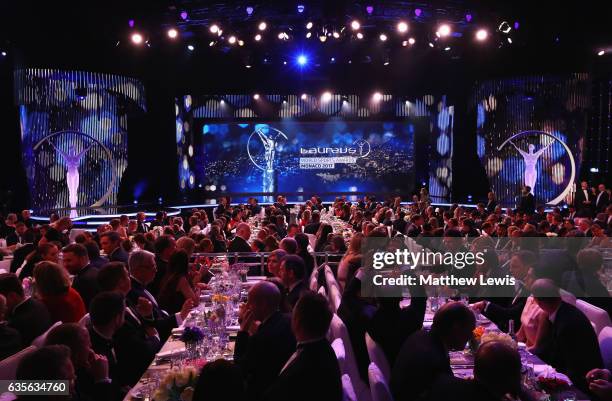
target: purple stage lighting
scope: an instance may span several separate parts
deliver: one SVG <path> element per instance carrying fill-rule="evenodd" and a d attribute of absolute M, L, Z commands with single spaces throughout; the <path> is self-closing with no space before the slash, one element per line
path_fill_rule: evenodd
<path fill-rule="evenodd" d="M 373 13 L 374 7 L 370 5 L 369 4 L 366 8 L 367 13 L 370 15 Z"/>
<path fill-rule="evenodd" d="M 520 26 L 518 21 L 515 21 L 514 24 L 514 29 L 517 30 L 519 29 L 519 25 Z"/>
<path fill-rule="evenodd" d="M 186 11 L 182 11 L 180 14 L 181 19 L 183 20 L 187 20 L 188 16 L 188 13 Z"/>
<path fill-rule="evenodd" d="M 133 19 L 130 19 L 128 22 L 129 27 L 132 28 L 134 27 L 135 23 Z"/>
<path fill-rule="evenodd" d="M 254 11 L 253 7 L 249 6 L 247 7 L 246 8 L 247 15 L 250 15 L 248 16 L 252 15 L 253 11 Z"/>
<path fill-rule="evenodd" d="M 470 14 L 466 14 L 465 18 L 467 22 L 471 22 L 472 18 L 472 15 Z"/>
<path fill-rule="evenodd" d="M 298 13 L 303 13 L 305 8 L 306 7 L 302 4 L 298 4 L 297 9 Z"/>
<path fill-rule="evenodd" d="M 416 16 L 419 17 L 421 16 L 422 12 L 423 11 L 419 8 L 416 8 L 414 11 Z"/>

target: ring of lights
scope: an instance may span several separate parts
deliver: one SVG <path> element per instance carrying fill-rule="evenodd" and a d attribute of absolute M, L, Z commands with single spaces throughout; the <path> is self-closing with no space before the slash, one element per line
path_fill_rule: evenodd
<path fill-rule="evenodd" d="M 250 150 L 250 146 L 251 140 L 255 134 L 257 134 L 260 129 L 256 129 L 258 130 L 253 131 L 250 135 L 247 142 L 247 152 L 250 159 L 253 164 L 258 168 L 264 171 L 267 171 L 267 168 L 265 168 L 259 165 L 254 159 L 252 155 Z M 272 127 L 268 127 L 268 130 L 271 130 L 277 133 L 276 137 L 275 139 L 281 136 L 286 140 L 288 140 L 287 136 L 281 131 L 277 129 Z M 276 144 L 275 142 L 275 146 L 276 148 Z"/>
<path fill-rule="evenodd" d="M 499 151 L 509 142 L 514 139 L 533 135 L 542 135 L 547 136 L 558 142 L 564 148 L 566 152 L 569 157 L 571 166 L 571 172 L 570 179 L 567 186 L 557 197 L 550 201 L 546 202 L 546 204 L 554 205 L 558 204 L 565 199 L 570 192 L 573 186 L 576 174 L 576 166 L 574 158 L 569 147 L 565 143 L 555 136 L 547 132 L 543 131 L 533 130 L 523 131 L 513 135 L 505 140 L 497 149 Z"/>
<path fill-rule="evenodd" d="M 81 132 L 69 130 L 62 130 L 50 134 L 41 139 L 32 149 L 35 151 L 45 142 L 56 136 L 59 136 L 67 134 L 74 134 L 80 136 L 85 137 L 89 139 L 101 147 L 108 158 L 110 160 L 112 176 L 111 181 L 104 195 L 89 207 L 93 208 L 102 206 L 111 195 L 117 179 L 116 168 L 115 162 L 113 158 L 110 150 L 103 144 L 98 140 L 87 134 Z"/>

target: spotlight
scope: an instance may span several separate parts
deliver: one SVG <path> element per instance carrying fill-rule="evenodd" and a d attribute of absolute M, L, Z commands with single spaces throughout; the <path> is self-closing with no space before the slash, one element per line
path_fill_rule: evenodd
<path fill-rule="evenodd" d="M 450 51 L 451 49 L 451 47 L 445 47 L 444 50 L 446 51 Z"/>
<path fill-rule="evenodd" d="M 187 46 L 187 49 L 190 51 L 194 51 L 195 49 L 195 47 L 194 46 L 190 44 L 190 45 Z"/>
<path fill-rule="evenodd" d="M 298 4 L 297 7 L 298 14 L 299 13 L 303 13 L 305 8 L 306 7 L 302 4 Z"/>
<path fill-rule="evenodd" d="M 383 42 L 387 40 L 387 35 L 385 34 L 380 34 L 379 37 L 380 40 L 383 41 Z"/>
<path fill-rule="evenodd" d="M 476 33 L 476 39 L 479 41 L 483 41 L 487 39 L 488 35 L 488 34 L 487 30 L 483 29 L 479 29 Z"/>
<path fill-rule="evenodd" d="M 364 35 L 360 32 L 359 31 L 356 35 L 357 38 L 361 40 L 362 38 L 363 40 Z"/>
<path fill-rule="evenodd" d="M 280 32 L 277 37 L 278 37 L 279 40 L 288 40 L 289 38 L 288 34 L 285 32 Z"/>
<path fill-rule="evenodd" d="M 311 38 L 312 34 L 312 32 L 307 32 L 306 37 L 307 39 Z"/>
<path fill-rule="evenodd" d="M 411 45 L 414 45 L 416 41 L 415 40 L 413 37 L 411 37 L 408 39 L 408 43 Z"/>
<path fill-rule="evenodd" d="M 434 46 L 435 45 L 431 42 L 429 42 L 429 47 L 433 48 Z"/>
<path fill-rule="evenodd" d="M 322 101 L 325 102 L 329 102 L 332 98 L 332 94 L 329 92 L 324 92 L 321 98 Z"/>
<path fill-rule="evenodd" d="M 512 44 L 513 42 L 511 38 L 509 37 L 508 36 L 507 40 L 509 44 Z"/>
<path fill-rule="evenodd" d="M 251 6 L 247 6 L 246 9 L 247 15 L 249 15 L 249 16 L 253 14 L 254 8 Z"/>
<path fill-rule="evenodd" d="M 420 8 L 416 8 L 414 11 L 416 17 L 420 17 L 422 13 L 422 10 Z"/>
<path fill-rule="evenodd" d="M 210 26 L 209 31 L 214 34 L 219 32 L 219 26 L 215 24 L 214 24 Z"/>
<path fill-rule="evenodd" d="M 302 100 L 306 100 L 307 98 L 307 94 L 303 93 L 301 96 L 301 98 Z"/>
<path fill-rule="evenodd" d="M 287 65 L 287 61 L 283 61 L 283 65 Z"/>
<path fill-rule="evenodd" d="M 297 57 L 297 61 L 298 65 L 303 66 L 304 66 L 308 63 L 308 59 L 306 55 L 302 54 L 301 54 Z"/>
<path fill-rule="evenodd" d="M 336 59 L 335 61 L 335 57 L 331 57 L 330 62 L 331 63 L 335 63 Z"/>
<path fill-rule="evenodd" d="M 235 36 L 231 36 L 228 38 L 228 42 L 233 45 L 234 44 L 235 44 L 237 40 Z"/>
<path fill-rule="evenodd" d="M 7 52 L 5 51 L 3 51 L 0 53 L 2 57 L 6 57 L 7 56 Z"/>
<path fill-rule="evenodd" d="M 408 28 L 408 26 L 406 22 L 405 22 L 402 21 L 397 24 L 397 29 L 399 33 L 403 33 L 407 32 Z"/>
<path fill-rule="evenodd" d="M 320 37 L 319 35 L 319 39 L 321 42 L 325 42 L 327 38 L 325 35 L 321 35 Z"/>
<path fill-rule="evenodd" d="M 351 28 L 354 30 L 358 30 L 360 29 L 360 25 L 359 21 L 355 20 L 354 19 L 351 23 Z"/>
<path fill-rule="evenodd" d="M 379 92 L 375 92 L 372 97 L 375 102 L 380 102 L 382 99 L 382 94 Z"/>
<path fill-rule="evenodd" d="M 390 61 L 388 57 L 386 58 L 385 59 L 383 65 L 386 66 L 388 66 L 390 63 Z"/>
<path fill-rule="evenodd" d="M 131 36 L 131 40 L 134 44 L 138 45 L 142 44 L 143 40 L 143 36 L 139 33 L 133 33 Z"/>
<path fill-rule="evenodd" d="M 188 18 L 188 13 L 185 11 L 181 11 L 180 16 L 182 20 L 187 20 Z"/>
<path fill-rule="evenodd" d="M 178 31 L 176 29 L 172 28 L 167 31 L 168 38 L 175 39 L 178 35 Z"/>
<path fill-rule="evenodd" d="M 604 50 L 600 50 L 597 54 L 598 56 L 602 56 L 606 53 L 605 52 Z M 4 53 L 3 51 L 3 55 L 6 55 L 5 51 Z"/>
<path fill-rule="evenodd" d="M 437 32 L 438 33 L 440 37 L 445 37 L 450 35 L 451 31 L 450 25 L 444 24 L 440 26 Z"/>
<path fill-rule="evenodd" d="M 252 67 L 250 64 L 245 65 L 246 68 L 249 69 Z"/>
<path fill-rule="evenodd" d="M 220 101 L 221 106 L 222 105 L 226 104 L 225 103 L 225 102 L 222 98 Z"/>
<path fill-rule="evenodd" d="M 466 14 L 465 18 L 468 23 L 471 22 L 472 19 L 472 15 L 470 14 Z"/>
<path fill-rule="evenodd" d="M 132 19 L 131 18 L 128 22 L 129 27 L 132 28 L 134 27 L 135 23 L 136 22 Z"/>
<path fill-rule="evenodd" d="M 210 41 L 209 43 L 209 47 L 213 47 L 216 43 L 215 41 Z"/>
<path fill-rule="evenodd" d="M 374 7 L 370 5 L 366 6 L 366 11 L 368 15 L 371 15 L 373 13 Z"/>
<path fill-rule="evenodd" d="M 254 94 L 253 97 L 253 99 L 258 100 L 260 98 L 259 94 Z"/>
<path fill-rule="evenodd" d="M 335 31 L 333 33 L 333 37 L 337 39 L 340 37 L 339 33 Z"/>
<path fill-rule="evenodd" d="M 306 25 L 306 29 L 308 29 L 308 30 L 312 29 L 313 25 L 313 23 L 312 22 L 308 22 Z"/>
<path fill-rule="evenodd" d="M 402 41 L 402 46 L 405 47 L 408 45 L 408 41 Z"/>
<path fill-rule="evenodd" d="M 244 45 L 244 41 L 242 40 L 238 40 L 238 44 L 239 46 L 243 46 Z"/>
<path fill-rule="evenodd" d="M 256 42 L 257 41 L 260 41 L 262 37 L 260 34 L 256 34 L 254 38 Z"/>
<path fill-rule="evenodd" d="M 261 32 L 262 31 L 266 30 L 267 26 L 266 22 L 260 22 L 258 26 L 258 28 Z"/>

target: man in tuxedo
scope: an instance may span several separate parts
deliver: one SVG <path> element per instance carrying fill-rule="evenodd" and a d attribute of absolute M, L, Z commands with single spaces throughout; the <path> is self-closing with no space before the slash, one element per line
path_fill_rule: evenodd
<path fill-rule="evenodd" d="M 285 286 L 288 290 L 287 299 L 289 305 L 293 308 L 299 299 L 304 293 L 309 291 L 309 290 L 304 280 L 305 274 L 305 266 L 303 260 L 298 255 L 287 255 L 282 259 L 279 271 L 279 276 Z"/>
<path fill-rule="evenodd" d="M 91 240 L 87 241 L 83 244 L 87 250 L 88 254 L 89 261 L 92 266 L 99 269 L 110 261 L 106 258 L 100 255 L 100 250 L 97 243 Z"/>
<path fill-rule="evenodd" d="M 15 230 L 6 236 L 6 240 L 7 246 L 11 246 L 23 243 L 23 237 L 25 233 L 28 229 L 26 225 L 22 222 L 17 222 L 15 225 Z"/>
<path fill-rule="evenodd" d="M 44 304 L 32 297 L 26 298 L 20 281 L 16 275 L 12 273 L 4 273 L 0 275 L 0 292 L 6 299 L 7 316 L 9 325 L 20 333 L 22 340 L 22 345 L 27 346 L 37 337 L 44 333 L 52 324 L 50 315 Z"/>
<path fill-rule="evenodd" d="M 155 262 L 157 270 L 155 277 L 148 285 L 148 290 L 155 296 L 158 294 L 161 282 L 163 278 L 168 270 L 168 265 L 170 258 L 176 250 L 176 241 L 174 237 L 170 235 L 162 235 L 156 239 L 154 244 L 155 254 Z"/>
<path fill-rule="evenodd" d="M 145 233 L 149 231 L 149 227 L 146 223 L 146 214 L 143 212 L 138 212 L 136 217 L 137 227 L 136 232 L 139 233 Z"/>
<path fill-rule="evenodd" d="M 513 298 L 508 303 L 506 298 L 495 299 L 495 303 L 487 300 L 477 302 L 471 305 L 472 309 L 484 315 L 497 325 L 503 331 L 508 331 L 508 321 L 513 319 L 515 330 L 520 326 L 520 320 L 527 298 L 530 294 L 529 287 L 533 279 L 533 269 L 537 261 L 536 256 L 533 252 L 524 250 L 516 253 L 511 257 L 509 264 L 509 271 L 516 281 Z"/>
<path fill-rule="evenodd" d="M 127 265 L 128 261 L 128 254 L 121 246 L 121 238 L 118 232 L 114 231 L 108 231 L 100 235 L 100 246 L 105 253 L 110 262 L 117 261 L 122 262 Z"/>
<path fill-rule="evenodd" d="M 142 308 L 138 305 L 134 307 L 126 306 L 124 316 L 125 322 L 115 333 L 113 337 L 113 347 L 115 351 L 117 363 L 116 375 L 120 385 L 134 385 L 140 378 L 162 346 L 159 334 L 152 325 L 145 324 L 141 312 L 145 313 L 148 311 L 138 311 Z M 98 279 L 100 290 L 117 292 L 126 298 L 131 289 L 131 283 L 129 273 L 123 264 L 118 262 L 111 262 L 103 267 L 98 274 Z"/>
<path fill-rule="evenodd" d="M 313 221 L 304 227 L 304 233 L 309 234 L 316 234 L 320 226 L 320 212 L 317 210 L 313 210 L 311 220 Z"/>
<path fill-rule="evenodd" d="M 158 212 L 157 212 L 155 217 L 154 220 L 151 221 L 150 225 L 150 229 L 151 229 L 158 226 L 163 227 L 165 224 L 165 213 L 161 211 L 160 211 Z"/>
<path fill-rule="evenodd" d="M 544 312 L 548 314 L 548 318 L 552 325 L 550 341 L 545 344 L 545 348 L 535 352 L 559 371 L 567 375 L 575 386 L 585 392 L 589 391 L 586 379 L 586 374 L 593 369 L 604 367 L 596 333 L 587 317 L 577 308 L 561 299 L 559 289 L 551 279 L 538 279 L 533 284 L 531 289 L 536 303 Z"/>
<path fill-rule="evenodd" d="M 421 330 L 411 335 L 404 343 L 398 355 L 392 370 L 390 385 L 395 401 L 409 401 L 427 397 L 431 390 L 434 382 L 442 375 L 453 375 L 448 352 L 454 350 L 463 350 L 467 341 L 472 337 L 472 332 L 475 327 L 475 317 L 471 310 L 459 302 L 449 302 L 440 308 L 435 315 L 430 331 Z"/>
<path fill-rule="evenodd" d="M 595 211 L 598 213 L 604 213 L 607 207 L 610 202 L 609 195 L 604 184 L 599 184 L 598 187 L 598 193 L 595 199 Z"/>
<path fill-rule="evenodd" d="M 26 209 L 23 209 L 19 217 L 19 220 L 25 224 L 28 229 L 32 228 L 34 225 L 32 218 L 31 220 L 31 215 L 30 210 Z"/>
<path fill-rule="evenodd" d="M 21 337 L 18 331 L 14 328 L 8 325 L 8 322 L 5 321 L 6 307 L 6 298 L 0 293 L 0 361 L 16 353 L 24 348 L 21 343 Z"/>
<path fill-rule="evenodd" d="M 13 255 L 13 259 L 10 265 L 10 272 L 16 272 L 22 265 L 27 255 L 29 255 L 36 248 L 34 244 L 35 236 L 34 231 L 30 229 L 25 231 L 22 237 L 22 246 L 14 250 Z"/>
<path fill-rule="evenodd" d="M 228 252 L 253 252 L 248 242 L 250 238 L 251 234 L 251 230 L 249 224 L 245 223 L 239 223 L 236 228 L 236 236 L 230 244 L 228 248 Z"/>
<path fill-rule="evenodd" d="M 291 330 L 291 318 L 279 311 L 281 294 L 277 286 L 270 282 L 264 281 L 258 283 L 249 290 L 247 303 L 240 310 L 240 329 L 236 339 L 234 355 L 234 361 L 241 369 L 246 381 L 247 391 L 251 399 L 259 400 L 267 388 L 275 381 L 284 365 L 295 349 L 296 343 L 295 338 Z"/>
<path fill-rule="evenodd" d="M 492 214 L 495 210 L 497 206 L 497 201 L 496 201 L 494 192 L 490 191 L 492 192 L 488 192 L 487 197 L 487 202 L 485 207 L 487 212 Z"/>
<path fill-rule="evenodd" d="M 531 192 L 531 187 L 527 186 L 523 186 L 517 209 L 517 212 L 530 214 L 530 215 L 534 213 L 536 204 L 534 195 Z"/>
<path fill-rule="evenodd" d="M 133 252 L 130 256 L 129 263 L 129 271 L 131 278 L 131 288 L 127 296 L 128 304 L 136 308 L 144 319 L 143 323 L 153 326 L 159 333 L 162 340 L 168 339 L 172 329 L 182 323 L 194 305 L 191 298 L 187 299 L 183 305 L 182 310 L 174 315 L 169 315 L 167 312 L 160 308 L 156 299 L 147 289 L 147 285 L 153 280 L 157 272 L 155 261 L 155 255 L 150 252 L 141 250 Z"/>
<path fill-rule="evenodd" d="M 87 309 L 89 308 L 89 304 L 94 297 L 99 291 L 97 279 L 98 269 L 92 266 L 89 262 L 87 250 L 83 245 L 75 243 L 67 246 L 63 249 L 63 259 L 62 263 L 64 267 L 70 274 L 74 276 L 72 286 L 80 295 Z"/>
<path fill-rule="evenodd" d="M 286 362 L 282 368 L 280 374 L 266 392 L 263 399 L 267 401 L 285 401 L 289 399 L 296 401 L 309 401 L 313 400 L 330 401 L 340 401 L 342 397 L 341 375 L 335 354 L 326 337 L 332 317 L 327 300 L 321 294 L 307 293 L 297 303 L 293 311 L 292 322 L 292 329 L 297 341 L 297 349 Z"/>
<path fill-rule="evenodd" d="M 422 216 L 419 214 L 414 214 L 410 219 L 411 223 L 410 224 L 406 229 L 405 234 L 410 237 L 417 237 L 422 231 L 422 225 L 424 224 L 424 220 Z"/>
<path fill-rule="evenodd" d="M 593 210 L 593 196 L 590 190 L 586 181 L 582 181 L 580 185 L 580 189 L 577 189 L 575 194 L 574 201 L 574 205 L 577 212 L 577 217 L 591 217 Z"/>

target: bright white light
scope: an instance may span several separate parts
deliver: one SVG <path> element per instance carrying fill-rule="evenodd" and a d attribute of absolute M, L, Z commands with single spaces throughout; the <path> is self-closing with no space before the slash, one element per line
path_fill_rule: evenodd
<path fill-rule="evenodd" d="M 405 47 L 408 45 L 408 41 L 402 41 L 402 46 Z"/>
<path fill-rule="evenodd" d="M 211 25 L 209 29 L 211 33 L 213 33 L 214 34 L 219 32 L 219 26 L 215 24 L 214 24 L 212 25 Z"/>
<path fill-rule="evenodd" d="M 308 39 L 312 36 L 312 32 L 307 32 L 306 37 Z"/>
<path fill-rule="evenodd" d="M 260 22 L 258 26 L 258 28 L 260 31 L 264 31 L 267 27 L 267 26 L 266 22 Z"/>
<path fill-rule="evenodd" d="M 596 167 L 592 167 L 591 169 L 590 167 L 590 172 L 594 173 L 598 173 L 599 171 L 600 170 Z"/>
<path fill-rule="evenodd" d="M 434 46 L 435 45 L 431 42 L 429 42 L 429 45 L 432 49 Z"/>
<path fill-rule="evenodd" d="M 362 38 L 363 40 L 364 35 L 360 32 L 359 31 L 356 35 L 357 38 L 361 40 Z"/>
<path fill-rule="evenodd" d="M 210 43 L 209 41 L 209 46 L 211 47 L 215 45 L 216 42 L 215 41 L 211 41 Z"/>
<path fill-rule="evenodd" d="M 382 99 L 382 94 L 379 92 L 375 92 L 373 95 L 373 100 L 376 102 L 380 102 Z"/>
<path fill-rule="evenodd" d="M 140 44 L 143 42 L 143 37 L 142 35 L 138 33 L 135 33 L 131 35 L 131 41 L 135 44 L 139 45 Z"/>
<path fill-rule="evenodd" d="M 313 23 L 312 22 L 308 22 L 306 25 L 306 28 L 309 30 L 313 27 Z"/>
<path fill-rule="evenodd" d="M 451 47 L 447 47 L 443 50 L 448 51 L 452 50 L 451 49 Z"/>
<path fill-rule="evenodd" d="M 175 39 L 178 35 L 178 31 L 176 29 L 172 28 L 167 31 L 168 38 Z"/>
<path fill-rule="evenodd" d="M 600 50 L 597 54 L 598 56 L 602 56 L 606 53 L 605 52 L 604 50 Z M 4 53 L 3 55 L 5 55 Z"/>
<path fill-rule="evenodd" d="M 437 32 L 438 32 L 441 37 L 445 37 L 451 34 L 451 29 L 449 25 L 445 24 L 444 24 L 440 26 Z"/>
<path fill-rule="evenodd" d="M 277 37 L 278 37 L 279 40 L 287 40 L 289 38 L 287 33 L 285 32 L 280 32 Z"/>
<path fill-rule="evenodd" d="M 397 29 L 399 33 L 403 33 L 407 32 L 408 28 L 408 27 L 407 23 L 402 21 L 397 24 Z"/>
<path fill-rule="evenodd" d="M 245 65 L 246 68 L 249 69 L 252 67 L 250 64 Z"/>
<path fill-rule="evenodd" d="M 226 104 L 225 103 L 225 102 L 222 98 L 220 101 L 221 106 L 222 105 Z"/>
<path fill-rule="evenodd" d="M 488 34 L 487 30 L 483 29 L 479 29 L 476 33 L 476 39 L 479 41 L 483 41 L 487 39 L 488 35 Z"/>
<path fill-rule="evenodd" d="M 414 45 L 416 41 L 415 40 L 413 37 L 411 37 L 408 39 L 408 43 L 411 45 Z"/>
<path fill-rule="evenodd" d="M 244 41 L 243 40 L 239 40 L 238 43 L 239 46 L 243 46 L 244 45 Z"/>
<path fill-rule="evenodd" d="M 254 94 L 253 97 L 253 99 L 258 100 L 260 98 L 259 94 Z"/>
<path fill-rule="evenodd" d="M 5 51 L 3 51 L 0 53 L 2 57 L 6 57 L 7 56 L 7 52 Z"/>
<path fill-rule="evenodd" d="M 339 33 L 337 32 L 333 32 L 333 37 L 337 39 L 340 37 Z"/>
<path fill-rule="evenodd" d="M 332 94 L 329 92 L 324 92 L 321 98 L 322 101 L 325 102 L 329 102 L 332 98 Z"/>
<path fill-rule="evenodd" d="M 353 20 L 351 23 L 351 28 L 354 30 L 359 30 L 360 28 L 360 22 L 356 20 Z"/>
<path fill-rule="evenodd" d="M 194 51 L 195 47 L 194 46 L 190 44 L 190 45 L 187 46 L 187 49 L 190 51 Z"/>
<path fill-rule="evenodd" d="M 325 35 L 321 35 L 319 38 L 319 39 L 321 42 L 325 42 L 327 38 Z"/>
<path fill-rule="evenodd" d="M 307 57 L 304 55 L 299 55 L 297 59 L 297 63 L 301 66 L 304 66 L 308 61 Z"/>
<path fill-rule="evenodd" d="M 216 190 L 216 186 L 215 185 L 211 185 L 210 188 L 211 191 L 215 191 Z"/>
<path fill-rule="evenodd" d="M 379 38 L 382 41 L 386 41 L 387 39 L 387 35 L 385 34 L 381 34 L 380 33 Z"/>
<path fill-rule="evenodd" d="M 307 98 L 307 94 L 303 93 L 301 96 L 301 98 L 302 100 L 306 100 Z"/>
<path fill-rule="evenodd" d="M 235 36 L 231 36 L 228 38 L 228 42 L 231 44 L 235 44 L 237 40 Z"/>
<path fill-rule="evenodd" d="M 509 44 L 512 44 L 513 42 L 511 38 L 509 37 L 508 36 L 507 40 Z"/>
<path fill-rule="evenodd" d="M 256 42 L 257 41 L 260 41 L 262 37 L 260 34 L 256 34 L 254 38 Z"/>

